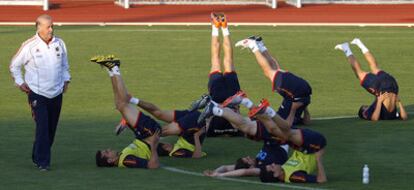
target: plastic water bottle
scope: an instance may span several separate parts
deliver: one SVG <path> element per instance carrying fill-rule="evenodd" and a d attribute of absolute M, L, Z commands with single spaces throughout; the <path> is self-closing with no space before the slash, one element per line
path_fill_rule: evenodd
<path fill-rule="evenodd" d="M 363 168 L 362 181 L 363 184 L 369 184 L 369 169 L 367 164 L 365 164 Z"/>

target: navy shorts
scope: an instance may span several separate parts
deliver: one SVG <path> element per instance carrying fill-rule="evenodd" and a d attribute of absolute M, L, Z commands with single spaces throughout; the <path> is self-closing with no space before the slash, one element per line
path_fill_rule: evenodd
<path fill-rule="evenodd" d="M 237 75 L 235 72 L 232 72 L 223 74 L 219 72 L 214 72 L 209 75 L 208 89 L 213 101 L 218 102 L 216 103 L 221 103 L 229 97 L 235 94 L 239 91 L 240 91 L 240 87 Z"/>
<path fill-rule="evenodd" d="M 327 144 L 326 138 L 320 133 L 309 129 L 300 129 L 302 134 L 303 140 L 303 141 L 302 145 L 298 145 L 294 144 L 291 142 L 289 142 L 289 144 L 293 149 L 297 150 L 306 154 L 309 154 L 317 152 L 325 147 Z"/>
<path fill-rule="evenodd" d="M 161 130 L 161 126 L 152 118 L 148 116 L 141 112 L 138 113 L 137 121 L 134 127 L 133 127 L 136 138 L 141 140 L 153 135 L 157 130 Z"/>
<path fill-rule="evenodd" d="M 295 102 L 301 102 L 304 104 L 296 110 L 295 117 L 293 123 L 295 125 L 301 124 L 303 123 L 302 114 L 306 108 L 310 103 L 311 99 L 310 96 L 303 98 L 298 98 Z M 295 101 L 293 101 L 290 99 L 288 99 L 284 98 L 282 103 L 277 112 L 277 114 L 281 116 L 281 117 L 286 120 L 290 113 L 292 104 Z"/>
<path fill-rule="evenodd" d="M 174 120 L 179 126 L 182 131 L 182 133 L 192 133 L 192 134 L 200 130 L 200 129 L 205 126 L 203 124 L 199 124 L 198 125 L 197 120 L 201 113 L 198 111 L 194 111 L 190 112 L 186 110 L 175 110 L 175 115 Z"/>
<path fill-rule="evenodd" d="M 302 98 L 305 98 L 310 97 L 311 93 L 312 95 L 312 91 L 311 87 L 307 81 L 289 72 L 279 71 L 278 70 L 273 78 L 273 91 L 277 91 L 280 95 L 286 99 L 290 99 L 293 101 L 297 101 Z"/>
<path fill-rule="evenodd" d="M 205 123 L 198 124 L 197 121 L 201 113 L 198 111 L 194 111 L 190 112 L 186 110 L 175 110 L 174 122 L 176 122 L 180 128 L 181 130 L 181 136 L 190 143 L 194 145 L 194 133 L 199 131 L 201 128 L 205 126 Z M 201 135 L 200 138 L 200 142 L 202 143 L 204 139 L 205 135 Z"/>
<path fill-rule="evenodd" d="M 383 120 L 391 120 L 400 119 L 399 113 L 397 111 L 397 107 L 394 107 L 393 111 L 391 112 L 388 111 L 383 104 L 381 105 L 380 118 L 378 119 Z M 375 110 L 377 102 L 377 100 L 375 100 L 363 113 L 363 119 L 371 120 L 373 114 Z"/>
<path fill-rule="evenodd" d="M 225 119 L 221 117 L 213 116 L 210 122 L 210 127 L 208 131 L 207 130 L 207 135 L 208 137 L 212 137 L 224 135 L 233 136 L 243 136 L 243 132 L 242 132 L 235 128 Z"/>
<path fill-rule="evenodd" d="M 288 157 L 287 153 L 280 145 L 274 144 L 266 144 L 266 141 L 258 154 L 256 156 L 256 167 L 260 168 L 273 163 L 280 165 L 282 165 L 287 161 Z"/>
<path fill-rule="evenodd" d="M 389 92 L 393 93 L 398 94 L 399 89 L 398 84 L 395 78 L 389 74 L 383 71 L 379 71 L 376 75 L 372 73 L 367 73 L 366 75 L 361 82 L 361 86 L 365 89 L 370 93 L 376 96 L 378 96 L 380 93 Z"/>

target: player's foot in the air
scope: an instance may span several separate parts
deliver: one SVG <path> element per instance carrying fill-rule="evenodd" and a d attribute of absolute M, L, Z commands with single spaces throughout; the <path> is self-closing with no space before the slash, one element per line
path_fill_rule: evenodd
<path fill-rule="evenodd" d="M 262 99 L 259 105 L 258 106 L 251 109 L 248 114 L 249 117 L 252 118 L 259 114 L 264 114 L 266 110 L 267 107 L 271 105 L 270 104 L 267 99 Z"/>
<path fill-rule="evenodd" d="M 262 37 L 261 36 L 257 36 L 253 35 L 253 36 L 248 37 L 248 39 L 254 40 L 258 42 L 261 42 L 262 41 Z"/>
<path fill-rule="evenodd" d="M 223 107 L 233 107 L 238 105 L 242 102 L 243 98 L 245 98 L 248 96 L 242 91 L 240 91 L 238 92 L 232 96 L 226 99 L 221 105 Z"/>
<path fill-rule="evenodd" d="M 202 95 L 198 100 L 193 101 L 189 109 L 188 110 L 188 111 L 192 112 L 190 111 L 194 111 L 196 110 L 205 108 L 206 105 L 210 102 L 211 98 L 208 94 L 206 94 Z"/>
<path fill-rule="evenodd" d="M 199 124 L 203 122 L 208 118 L 212 116 L 213 116 L 213 109 L 215 105 L 211 100 L 206 106 L 205 108 L 198 118 L 197 123 Z"/>
<path fill-rule="evenodd" d="M 358 38 L 354 38 L 350 43 L 354 45 L 357 45 L 362 43 L 360 39 Z"/>
<path fill-rule="evenodd" d="M 223 28 L 227 28 L 228 24 L 227 23 L 227 19 L 226 15 L 222 14 L 222 15 L 223 16 L 219 17 L 222 29 Z"/>
<path fill-rule="evenodd" d="M 265 47 L 264 46 L 263 38 L 260 36 L 253 36 L 255 35 L 248 37 L 248 39 L 250 39 L 255 40 L 257 44 L 259 47 L 260 49 L 260 45 L 261 46 Z"/>
<path fill-rule="evenodd" d="M 105 56 L 101 55 L 99 55 L 91 58 L 90 61 L 98 64 L 102 66 L 104 66 L 110 70 L 114 67 L 117 66 L 119 67 L 120 65 L 120 60 L 113 55 L 109 55 Z"/>
<path fill-rule="evenodd" d="M 337 44 L 334 49 L 336 50 L 340 50 L 343 51 L 347 49 L 349 49 L 349 43 L 347 42 L 343 42 L 345 43 Z"/>
<path fill-rule="evenodd" d="M 221 16 L 224 14 L 220 13 L 213 13 L 215 12 L 211 13 L 211 18 L 212 26 L 213 24 L 216 28 L 220 28 L 221 26 Z"/>
<path fill-rule="evenodd" d="M 236 47 L 241 47 L 243 49 L 248 48 L 253 52 L 258 51 L 259 49 L 258 45 L 255 39 L 246 38 L 246 39 L 241 40 L 236 43 L 235 46 Z"/>
<path fill-rule="evenodd" d="M 117 136 L 127 128 L 128 128 L 128 126 L 127 122 L 123 117 L 120 122 L 115 128 L 115 133 Z"/>

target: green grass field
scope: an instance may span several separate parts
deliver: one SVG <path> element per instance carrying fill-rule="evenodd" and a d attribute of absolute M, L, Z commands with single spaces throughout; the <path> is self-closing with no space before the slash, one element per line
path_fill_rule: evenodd
<path fill-rule="evenodd" d="M 208 26 L 192 27 L 99 27 L 93 26 L 71 27 L 55 27 L 56 34 L 64 39 L 68 48 L 72 78 L 70 88 L 64 99 L 64 103 L 52 155 L 52 167 L 50 172 L 41 172 L 34 168 L 31 162 L 31 151 L 34 133 L 34 124 L 31 118 L 26 96 L 14 87 L 8 71 L 8 65 L 12 56 L 23 41 L 35 33 L 33 27 L 4 27 L 0 28 L 0 109 L 0 189 L 7 189 L 215 189 L 288 189 L 299 187 L 330 189 L 412 189 L 412 177 L 414 173 L 414 141 L 413 114 L 407 122 L 393 121 L 368 122 L 353 118 L 316 120 L 310 127 L 327 136 L 328 144 L 324 160 L 329 182 L 322 185 L 291 184 L 285 188 L 253 183 L 259 178 L 251 177 L 239 178 L 244 181 L 229 181 L 174 172 L 163 169 L 151 171 L 138 169 L 96 168 L 94 160 L 96 150 L 109 147 L 121 149 L 132 141 L 134 134 L 126 132 L 117 137 L 113 134 L 114 126 L 118 123 L 120 115 L 114 108 L 112 91 L 107 71 L 87 62 L 92 55 L 114 53 L 122 59 L 122 75 L 130 92 L 138 97 L 155 103 L 166 109 L 186 109 L 191 102 L 207 90 L 207 77 L 210 65 L 210 30 Z M 399 82 L 401 99 L 410 113 L 414 111 L 413 61 L 414 39 L 412 28 L 352 27 L 232 27 L 231 31 L 233 42 L 253 34 L 262 35 L 269 50 L 277 56 L 283 68 L 301 76 L 309 81 L 314 91 L 310 110 L 313 117 L 318 118 L 355 115 L 360 105 L 372 103 L 373 98 L 360 87 L 343 54 L 332 49 L 336 44 L 359 36 L 376 57 L 381 68 L 394 75 Z M 162 165 L 200 174 L 204 169 L 212 169 L 222 164 L 233 163 L 237 158 L 247 155 L 255 156 L 262 144 L 242 138 L 207 138 L 203 149 L 208 153 L 207 157 L 200 160 L 161 158 Z M 241 86 L 255 102 L 266 96 L 276 109 L 282 100 L 280 96 L 271 92 L 270 82 L 266 80 L 250 51 L 234 49 L 234 58 Z M 369 164 L 372 182 L 368 185 L 361 185 L 362 164 Z M 359 50 L 353 47 L 354 53 L 368 70 Z M 173 141 L 174 137 L 162 140 Z"/>

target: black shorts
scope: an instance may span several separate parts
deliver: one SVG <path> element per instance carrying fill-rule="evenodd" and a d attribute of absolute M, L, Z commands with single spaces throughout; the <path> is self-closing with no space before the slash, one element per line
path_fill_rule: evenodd
<path fill-rule="evenodd" d="M 196 132 L 201 128 L 205 125 L 199 124 L 198 125 L 197 120 L 201 113 L 198 111 L 194 111 L 190 112 L 186 110 L 175 110 L 175 115 L 174 120 L 179 126 L 182 131 L 182 133 L 192 133 Z"/>
<path fill-rule="evenodd" d="M 312 93 L 312 89 L 308 82 L 305 80 L 289 72 L 279 71 L 277 71 L 274 76 L 272 82 L 273 80 L 273 86 L 272 90 L 277 91 L 280 95 L 286 99 L 290 99 L 293 101 L 297 101 L 297 100 L 309 97 Z"/>
<path fill-rule="evenodd" d="M 317 152 L 325 147 L 327 144 L 326 138 L 320 133 L 309 129 L 300 129 L 302 134 L 303 140 L 303 141 L 302 145 L 297 145 L 290 142 L 289 141 L 289 145 L 294 149 L 297 150 L 306 154 L 309 154 Z"/>
<path fill-rule="evenodd" d="M 238 78 L 236 72 L 231 72 L 222 74 L 221 72 L 215 72 L 211 73 L 210 72 L 208 85 L 209 93 L 212 98 L 212 100 L 218 103 L 221 103 L 238 92 L 240 90 L 240 86 Z M 231 136 L 241 136 L 244 134 L 233 127 L 226 119 L 219 117 L 213 117 L 211 121 L 209 130 L 207 132 L 207 136 L 211 137 L 216 136 L 226 135 Z"/>
<path fill-rule="evenodd" d="M 311 99 L 309 95 L 308 97 L 302 98 L 297 98 L 295 102 L 301 102 L 304 104 L 296 110 L 294 121 L 293 123 L 294 125 L 303 124 L 302 114 L 306 108 L 310 103 Z M 292 99 L 288 99 L 284 98 L 282 103 L 277 112 L 277 114 L 281 116 L 283 119 L 287 119 L 290 113 L 292 104 L 294 101 L 290 100 Z"/>
<path fill-rule="evenodd" d="M 208 137 L 223 136 L 243 136 L 243 133 L 237 129 L 232 126 L 227 120 L 221 117 L 214 116 L 211 120 L 209 130 L 207 131 L 207 135 Z"/>
<path fill-rule="evenodd" d="M 153 135 L 157 130 L 161 130 L 161 126 L 152 118 L 148 116 L 141 112 L 139 112 L 137 117 L 137 121 L 133 128 L 133 130 L 137 139 L 141 139 L 141 140 Z"/>
<path fill-rule="evenodd" d="M 372 73 L 368 73 L 361 81 L 361 86 L 365 89 L 370 93 L 376 96 L 377 96 L 381 93 L 388 92 L 394 93 L 398 95 L 399 89 L 398 84 L 395 78 L 389 74 L 383 71 L 379 71 L 376 75 Z"/>
<path fill-rule="evenodd" d="M 208 89 L 213 101 L 218 102 L 216 103 L 221 103 L 229 97 L 235 94 L 239 91 L 240 91 L 240 86 L 237 75 L 235 72 L 225 73 L 223 74 L 219 72 L 214 72 L 209 75 Z"/>
<path fill-rule="evenodd" d="M 176 122 L 180 128 L 181 132 L 180 136 L 181 136 L 190 143 L 194 145 L 194 133 L 198 131 L 203 127 L 206 125 L 204 123 L 200 124 L 197 123 L 197 120 L 201 113 L 198 111 L 194 111 L 190 112 L 186 110 L 175 110 L 174 115 L 174 122 Z M 205 135 L 201 135 L 200 138 L 200 142 L 202 143 L 204 139 Z"/>

